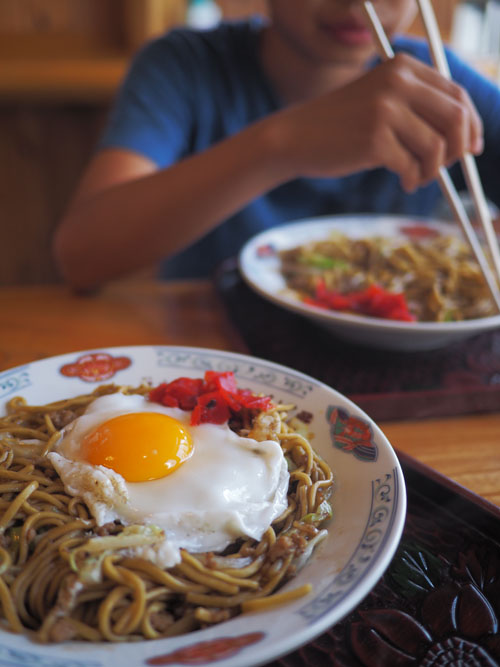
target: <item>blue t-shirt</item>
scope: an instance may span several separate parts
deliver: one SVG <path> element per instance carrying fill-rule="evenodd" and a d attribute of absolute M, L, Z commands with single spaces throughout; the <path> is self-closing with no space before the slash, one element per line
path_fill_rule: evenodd
<path fill-rule="evenodd" d="M 131 150 L 148 157 L 162 168 L 200 151 L 237 132 L 258 119 L 279 109 L 281 102 L 261 66 L 258 55 L 258 42 L 262 26 L 260 21 L 221 23 L 213 30 L 200 32 L 185 28 L 176 29 L 143 47 L 134 60 L 119 93 L 99 148 L 117 147 Z M 285 183 L 253 201 L 198 241 L 163 263 L 161 277 L 190 278 L 210 275 L 222 260 L 237 253 L 246 240 L 262 230 L 297 219 L 333 214 L 372 213 L 391 213 L 426 216 L 432 214 L 441 198 L 439 186 L 435 182 L 409 195 L 400 187 L 398 176 L 381 167 L 334 179 L 298 179 Z M 453 78 L 468 90 L 483 119 L 485 131 L 485 152 L 476 160 L 487 196 L 500 206 L 500 90 L 452 54 L 448 52 L 449 64 Z M 413 38 L 399 37 L 393 44 L 395 51 L 406 51 L 426 62 L 431 62 L 426 44 Z M 460 166 L 455 165 L 451 172 L 457 188 L 464 189 Z"/>

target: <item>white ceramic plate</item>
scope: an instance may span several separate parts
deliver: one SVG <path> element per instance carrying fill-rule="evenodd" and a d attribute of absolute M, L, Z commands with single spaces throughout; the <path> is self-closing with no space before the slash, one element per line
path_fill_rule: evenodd
<path fill-rule="evenodd" d="M 313 413 L 314 446 L 333 468 L 337 485 L 333 499 L 334 517 L 329 528 L 329 535 L 295 579 L 286 584 L 290 590 L 309 581 L 314 591 L 302 599 L 264 612 L 248 613 L 209 629 L 197 631 L 177 638 L 121 644 L 72 642 L 59 645 L 39 646 L 23 636 L 0 632 L 0 665 L 31 667 L 87 667 L 162 664 L 157 660 L 163 656 L 163 664 L 199 664 L 217 666 L 245 667 L 262 664 L 305 644 L 349 613 L 375 585 L 392 559 L 403 529 L 406 509 L 406 496 L 403 475 L 394 451 L 383 433 L 361 409 L 333 389 L 305 375 L 282 366 L 248 356 L 199 348 L 137 346 L 113 348 L 68 354 L 32 363 L 0 374 L 0 414 L 4 413 L 5 402 L 16 395 L 24 396 L 29 402 L 39 404 L 89 392 L 102 382 L 136 385 L 145 380 L 157 384 L 181 376 L 202 377 L 205 370 L 233 371 L 240 387 L 270 394 L 275 398 Z M 205 656 L 205 662 L 182 662 L 182 650 L 193 649 Z M 227 652 L 223 659 L 214 652 L 221 641 Z M 336 426 L 337 440 L 332 435 Z"/>
<path fill-rule="evenodd" d="M 500 315 L 458 322 L 401 322 L 365 316 L 330 311 L 303 303 L 287 288 L 280 270 L 279 258 L 273 252 L 287 249 L 309 242 L 326 238 L 331 231 L 336 230 L 352 238 L 366 238 L 370 236 L 398 236 L 407 238 L 412 229 L 423 228 L 445 235 L 461 233 L 454 224 L 423 219 L 395 216 L 336 216 L 304 220 L 270 229 L 255 236 L 245 245 L 240 254 L 239 263 L 241 273 L 248 285 L 264 297 L 278 305 L 307 317 L 343 339 L 373 347 L 409 351 L 432 349 L 445 346 L 453 342 L 500 326 Z"/>

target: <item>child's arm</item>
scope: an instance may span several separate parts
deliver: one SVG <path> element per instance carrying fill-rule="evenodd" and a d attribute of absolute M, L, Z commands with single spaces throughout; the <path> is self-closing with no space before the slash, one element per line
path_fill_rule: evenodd
<path fill-rule="evenodd" d="M 105 281 L 159 261 L 190 244 L 254 198 L 292 176 L 291 172 L 280 158 L 272 133 L 273 123 L 264 122 L 250 126 L 237 135 L 163 170 L 158 170 L 150 160 L 128 150 L 107 149 L 97 154 L 88 167 L 72 203 L 55 236 L 54 251 L 63 276 L 76 289 L 90 289 Z"/>
<path fill-rule="evenodd" d="M 108 149 L 94 158 L 55 237 L 55 253 L 65 279 L 76 288 L 88 289 L 110 279 L 160 260 L 188 245 L 255 198 L 282 183 L 297 177 L 339 177 L 362 170 L 383 166 L 399 174 L 404 187 L 411 190 L 436 177 L 439 166 L 455 161 L 465 150 L 480 152 L 482 135 L 481 122 L 466 93 L 456 85 L 445 80 L 432 69 L 409 56 L 400 54 L 393 60 L 379 66 L 351 84 L 308 102 L 291 106 L 264 119 L 201 153 L 159 171 L 149 159 L 126 150 Z"/>

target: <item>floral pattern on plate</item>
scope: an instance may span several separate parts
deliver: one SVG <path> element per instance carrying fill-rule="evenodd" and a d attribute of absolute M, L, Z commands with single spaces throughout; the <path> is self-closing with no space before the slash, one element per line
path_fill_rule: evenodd
<path fill-rule="evenodd" d="M 327 411 L 327 419 L 330 425 L 330 433 L 333 445 L 345 452 L 352 452 L 359 460 L 373 462 L 377 460 L 378 452 L 377 447 L 374 441 L 371 427 L 368 421 L 352 415 L 338 407 L 330 406 Z"/>
<path fill-rule="evenodd" d="M 60 370 L 61 375 L 69 377 L 78 377 L 87 382 L 100 382 L 105 381 L 111 378 L 120 370 L 127 368 L 131 365 L 131 359 L 125 356 L 119 357 L 114 357 L 108 353 L 100 352 L 83 355 L 77 358 L 75 362 L 63 365 Z"/>
<path fill-rule="evenodd" d="M 265 634 L 261 632 L 257 632 L 233 637 L 223 637 L 209 641 L 197 643 L 187 647 L 175 651 L 171 653 L 150 658 L 146 662 L 147 665 L 171 665 L 175 664 L 180 665 L 203 665 L 208 664 L 216 660 L 226 659 L 232 657 L 244 647 L 248 646 L 257 642 L 264 638 Z"/>

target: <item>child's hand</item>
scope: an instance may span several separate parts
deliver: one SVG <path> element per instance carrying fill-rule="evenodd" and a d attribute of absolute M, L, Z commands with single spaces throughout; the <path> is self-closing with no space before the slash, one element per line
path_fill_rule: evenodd
<path fill-rule="evenodd" d="M 290 107 L 278 114 L 278 118 L 286 163 L 299 176 L 322 177 L 341 176 L 364 169 L 385 167 L 399 174 L 403 186 L 408 192 L 436 177 L 440 166 L 452 163 L 466 152 L 479 153 L 482 149 L 482 122 L 467 93 L 456 84 L 447 80 L 432 68 L 405 54 L 397 54 L 395 58 L 380 65 L 346 86 L 314 100 Z"/>

